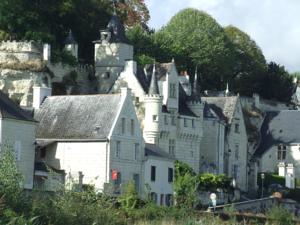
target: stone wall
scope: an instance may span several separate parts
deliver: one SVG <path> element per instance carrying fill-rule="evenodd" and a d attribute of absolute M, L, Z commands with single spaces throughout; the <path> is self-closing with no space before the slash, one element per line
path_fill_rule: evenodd
<path fill-rule="evenodd" d="M 32 41 L 22 42 L 11 41 L 7 41 L 5 42 L 1 42 L 0 45 L 0 63 L 3 63 L 11 61 L 25 62 L 31 60 L 41 60 L 42 58 L 42 45 L 43 44 Z"/>

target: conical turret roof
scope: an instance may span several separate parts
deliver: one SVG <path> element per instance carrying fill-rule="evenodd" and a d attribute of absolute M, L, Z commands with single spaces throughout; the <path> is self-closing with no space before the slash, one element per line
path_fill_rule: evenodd
<path fill-rule="evenodd" d="M 107 26 L 107 30 L 111 32 L 111 40 L 112 42 L 123 43 L 128 43 L 128 40 L 125 34 L 125 29 L 119 17 L 114 13 L 109 22 Z"/>
<path fill-rule="evenodd" d="M 151 81 L 148 94 L 151 95 L 159 95 L 159 90 L 158 86 L 157 79 L 155 72 L 156 72 L 155 65 L 154 63 L 153 70 L 151 80 Z"/>
<path fill-rule="evenodd" d="M 72 30 L 70 30 L 68 35 L 64 42 L 66 44 L 77 44 L 77 42 L 74 37 Z"/>

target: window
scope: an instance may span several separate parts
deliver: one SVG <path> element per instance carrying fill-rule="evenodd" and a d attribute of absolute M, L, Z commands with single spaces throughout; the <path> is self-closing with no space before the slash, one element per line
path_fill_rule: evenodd
<path fill-rule="evenodd" d="M 125 134 L 126 125 L 126 121 L 125 118 L 122 118 L 122 125 L 121 123 L 122 129 L 122 134 Z"/>
<path fill-rule="evenodd" d="M 239 124 L 235 124 L 235 133 L 239 133 Z"/>
<path fill-rule="evenodd" d="M 173 156 L 175 156 L 175 140 L 174 139 L 170 139 L 169 142 L 169 154 Z"/>
<path fill-rule="evenodd" d="M 238 165 L 233 165 L 233 177 L 236 181 L 238 178 Z"/>
<path fill-rule="evenodd" d="M 153 118 L 153 122 L 157 122 L 158 120 L 158 116 L 157 115 L 153 115 L 152 118 Z"/>
<path fill-rule="evenodd" d="M 164 205 L 164 194 L 161 194 L 160 197 L 160 204 L 161 206 Z"/>
<path fill-rule="evenodd" d="M 117 158 L 120 158 L 121 150 L 121 143 L 122 142 L 118 141 L 116 143 L 116 154 L 115 154 Z"/>
<path fill-rule="evenodd" d="M 176 98 L 177 97 L 176 94 L 176 84 L 170 84 L 169 88 L 170 86 L 170 89 L 169 92 L 170 90 L 169 94 L 170 98 Z"/>
<path fill-rule="evenodd" d="M 196 120 L 192 119 L 192 128 L 195 128 L 195 121 Z"/>
<path fill-rule="evenodd" d="M 235 146 L 235 159 L 238 160 L 239 158 L 239 146 L 237 143 Z"/>
<path fill-rule="evenodd" d="M 46 157 L 46 148 L 45 147 L 41 149 L 40 152 L 40 156 L 42 159 Z"/>
<path fill-rule="evenodd" d="M 134 135 L 135 131 L 135 128 L 134 119 L 131 119 L 131 135 Z"/>
<path fill-rule="evenodd" d="M 286 146 L 282 145 L 278 145 L 278 160 L 285 160 L 286 158 Z"/>
<path fill-rule="evenodd" d="M 169 112 L 171 113 L 171 123 L 172 125 L 176 125 L 175 114 L 175 112 L 173 111 Z"/>
<path fill-rule="evenodd" d="M 15 159 L 16 161 L 20 161 L 21 157 L 21 142 L 19 141 L 15 141 L 14 149 L 15 151 Z"/>
<path fill-rule="evenodd" d="M 151 192 L 150 195 L 150 197 L 153 203 L 157 204 L 157 194 L 155 192 Z"/>
<path fill-rule="evenodd" d="M 140 178 L 139 174 L 134 174 L 133 176 L 133 180 L 135 185 L 135 189 L 138 194 L 139 192 Z"/>
<path fill-rule="evenodd" d="M 173 203 L 173 199 L 172 194 L 166 194 L 166 199 L 165 200 L 166 206 L 171 206 Z"/>
<path fill-rule="evenodd" d="M 151 181 L 155 181 L 156 179 L 156 166 L 151 166 Z"/>
<path fill-rule="evenodd" d="M 105 72 L 102 74 L 102 78 L 105 79 L 109 79 L 110 77 L 110 72 Z"/>
<path fill-rule="evenodd" d="M 173 168 L 168 168 L 168 182 L 171 182 L 169 183 L 173 182 Z"/>
<path fill-rule="evenodd" d="M 187 124 L 187 120 L 188 119 L 184 118 L 184 127 L 185 127 L 189 126 Z"/>
<path fill-rule="evenodd" d="M 135 145 L 134 159 L 134 160 L 138 160 L 139 158 L 139 145 L 137 142 Z"/>
<path fill-rule="evenodd" d="M 167 115 L 164 115 L 164 124 L 167 125 L 168 125 L 168 119 Z"/>

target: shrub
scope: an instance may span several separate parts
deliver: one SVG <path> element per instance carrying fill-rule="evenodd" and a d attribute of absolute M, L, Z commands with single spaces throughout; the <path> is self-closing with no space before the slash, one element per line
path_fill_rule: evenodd
<path fill-rule="evenodd" d="M 289 211 L 282 207 L 278 206 L 271 208 L 267 213 L 266 215 L 269 222 L 271 222 L 272 225 L 290 225 L 297 224 L 293 221 L 293 217 L 292 215 Z"/>

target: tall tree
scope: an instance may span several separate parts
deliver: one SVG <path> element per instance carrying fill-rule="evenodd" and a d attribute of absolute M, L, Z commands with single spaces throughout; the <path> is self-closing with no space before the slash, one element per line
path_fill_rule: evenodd
<path fill-rule="evenodd" d="M 271 99 L 281 101 L 290 101 L 294 89 L 293 78 L 285 69 L 284 67 L 279 65 L 274 62 L 269 62 L 268 67 L 266 74 L 261 78 L 259 90 L 259 94 L 263 97 L 267 99 Z"/>
<path fill-rule="evenodd" d="M 197 64 L 197 66 L 203 80 L 202 87 L 208 89 L 220 89 L 225 87 L 224 81 L 231 77 L 233 66 L 233 53 L 232 46 L 223 29 L 211 16 L 204 12 L 196 9 L 189 8 L 181 11 L 171 18 L 168 24 L 157 33 L 158 40 L 162 49 L 168 49 L 174 57 L 180 68 L 187 70 L 192 73 Z"/>
<path fill-rule="evenodd" d="M 226 26 L 225 31 L 227 36 L 234 46 L 235 62 L 233 74 L 233 78 L 230 82 L 232 88 L 233 87 L 235 92 L 237 92 L 243 95 L 247 95 L 249 96 L 256 92 L 259 85 L 260 78 L 266 73 L 267 67 L 266 61 L 264 56 L 261 50 L 257 45 L 250 37 L 249 35 L 244 32 L 233 26 Z"/>

